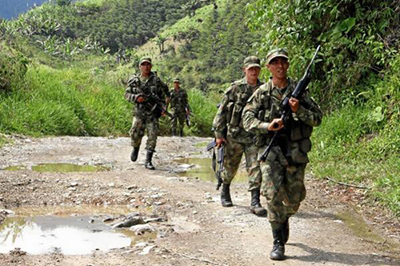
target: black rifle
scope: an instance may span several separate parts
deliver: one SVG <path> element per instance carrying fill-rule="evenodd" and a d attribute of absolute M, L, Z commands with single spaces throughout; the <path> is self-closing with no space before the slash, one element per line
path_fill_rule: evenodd
<path fill-rule="evenodd" d="M 300 98 L 304 92 L 308 85 L 311 80 L 311 67 L 317 55 L 320 48 L 319 44 L 306 70 L 304 75 L 300 81 L 297 84 L 294 90 L 290 95 L 286 96 L 281 105 L 282 114 L 280 118 L 282 119 L 284 126 L 291 113 L 291 109 L 289 103 L 289 99 L 293 97 L 293 98 L 300 99 Z M 272 147 L 276 137 L 279 131 L 275 131 L 273 136 L 267 147 L 264 152 L 263 152 L 259 158 L 259 162 L 260 161 L 264 162 L 266 159 Z M 274 126 L 276 129 L 278 126 L 276 123 Z"/>
<path fill-rule="evenodd" d="M 218 147 L 217 154 L 215 153 L 216 141 L 214 140 L 207 145 L 207 151 L 213 150 L 212 167 L 215 173 L 215 176 L 217 180 L 217 183 L 216 190 L 220 190 L 219 189 L 223 182 L 222 180 L 221 173 L 225 170 L 224 167 L 224 147 L 223 143 L 219 148 Z M 217 168 L 216 165 L 217 163 L 219 166 L 217 171 L 216 167 Z"/>
<path fill-rule="evenodd" d="M 147 94 L 141 93 L 142 96 L 145 100 L 146 101 L 142 103 L 148 105 L 150 110 L 155 113 L 157 118 L 161 117 L 161 116 L 163 113 L 170 117 L 172 120 L 173 116 L 173 115 L 166 110 L 162 105 L 162 103 L 163 101 L 156 95 L 152 93 Z"/>
<path fill-rule="evenodd" d="M 191 126 L 190 119 L 190 114 L 188 114 L 188 110 L 189 111 L 187 107 L 185 109 L 185 116 L 186 124 L 189 128 Z"/>

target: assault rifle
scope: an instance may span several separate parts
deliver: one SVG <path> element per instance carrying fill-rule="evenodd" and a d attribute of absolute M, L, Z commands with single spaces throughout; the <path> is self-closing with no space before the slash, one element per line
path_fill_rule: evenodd
<path fill-rule="evenodd" d="M 311 80 L 311 66 L 312 66 L 320 48 L 319 44 L 306 70 L 304 75 L 300 81 L 297 84 L 294 90 L 291 94 L 286 96 L 281 105 L 282 114 L 280 118 L 282 119 L 284 126 L 287 121 L 291 113 L 291 109 L 289 103 L 289 99 L 292 97 L 298 99 L 302 98 L 301 97 L 308 85 Z M 276 137 L 279 131 L 275 131 L 273 136 L 264 152 L 263 152 L 259 158 L 259 162 L 260 161 L 264 162 L 266 159 L 272 147 Z M 273 125 L 276 129 L 279 126 L 276 124 Z"/>
<path fill-rule="evenodd" d="M 215 153 L 216 141 L 214 140 L 207 145 L 207 151 L 209 151 L 213 148 L 212 166 L 213 170 L 214 170 L 216 179 L 217 179 L 217 183 L 216 190 L 220 190 L 219 189 L 223 182 L 222 180 L 221 173 L 225 170 L 224 167 L 224 147 L 223 143 L 219 148 L 218 147 L 217 154 Z M 218 164 L 218 171 L 217 168 L 217 164 Z"/>
<path fill-rule="evenodd" d="M 185 109 L 185 118 L 186 124 L 189 128 L 191 126 L 190 119 L 190 114 L 192 113 L 188 114 L 189 109 L 188 108 L 187 106 Z"/>
<path fill-rule="evenodd" d="M 143 104 L 147 104 L 150 108 L 151 112 L 153 112 L 155 113 L 157 117 L 161 117 L 161 116 L 163 113 L 170 117 L 172 120 L 173 116 L 173 115 L 166 110 L 162 105 L 162 100 L 156 95 L 152 93 L 148 94 L 141 93 L 142 97 L 145 99 L 145 103 L 144 101 Z"/>

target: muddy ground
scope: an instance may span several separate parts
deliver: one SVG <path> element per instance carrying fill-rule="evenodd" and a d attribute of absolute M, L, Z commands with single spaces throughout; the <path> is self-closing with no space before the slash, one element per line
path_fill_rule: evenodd
<path fill-rule="evenodd" d="M 147 238 L 133 239 L 131 245 L 106 252 L 98 250 L 86 255 L 66 255 L 59 251 L 38 255 L 27 254 L 22 250 L 16 250 L 0 255 L 0 265 L 27 265 L 31 266 L 46 265 L 93 265 L 307 265 L 400 265 L 400 222 L 364 196 L 364 190 L 313 179 L 309 173 L 306 178 L 308 194 L 297 215 L 290 219 L 291 236 L 286 247 L 287 260 L 280 262 L 271 261 L 268 256 L 272 246 L 272 238 L 269 223 L 265 217 L 255 217 L 249 210 L 250 196 L 244 183 L 233 183 L 233 208 L 221 208 L 214 182 L 184 176 L 178 172 L 194 166 L 183 165 L 175 159 L 182 158 L 201 158 L 210 157 L 203 147 L 212 139 L 189 137 L 160 137 L 154 160 L 157 171 L 146 170 L 143 165 L 145 154 L 141 151 L 138 163 L 129 162 L 130 146 L 129 138 L 102 138 L 66 137 L 33 139 L 15 136 L 10 138 L 11 143 L 0 149 L 0 169 L 12 166 L 24 166 L 16 171 L 0 170 L 0 211 L 0 222 L 6 217 L 25 209 L 42 213 L 85 214 L 121 215 L 135 212 L 149 218 L 148 223 L 156 231 Z M 92 165 L 105 167 L 109 171 L 60 173 L 32 171 L 31 167 L 43 163 L 68 163 L 80 165 Z"/>

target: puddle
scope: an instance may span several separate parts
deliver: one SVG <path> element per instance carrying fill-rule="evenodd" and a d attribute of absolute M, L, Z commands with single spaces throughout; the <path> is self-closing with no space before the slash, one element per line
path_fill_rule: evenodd
<path fill-rule="evenodd" d="M 86 208 L 42 208 L 33 209 L 29 212 L 31 216 L 27 215 L 27 209 L 18 209 L 14 211 L 16 215 L 7 217 L 0 225 L 0 253 L 8 253 L 16 248 L 20 248 L 21 250 L 33 255 L 46 254 L 56 252 L 67 255 L 86 255 L 98 250 L 105 252 L 116 249 L 132 246 L 139 242 L 147 242 L 156 238 L 157 232 L 148 233 L 138 236 L 134 232 L 127 229 L 113 229 L 109 223 L 103 222 L 105 218 L 115 215 L 131 212 L 123 206 L 111 209 L 91 207 L 91 215 L 87 215 L 89 206 Z M 45 211 L 51 211 L 52 215 L 46 215 Z"/>
<path fill-rule="evenodd" d="M 343 221 L 353 232 L 355 235 L 361 238 L 365 239 L 369 239 L 375 242 L 382 243 L 384 242 L 384 239 L 380 236 L 372 231 L 369 227 L 364 221 L 362 217 L 359 216 L 356 212 L 357 211 L 352 212 L 348 211 L 344 212 L 337 215 L 339 219 Z"/>
<path fill-rule="evenodd" d="M 32 170 L 38 172 L 54 172 L 58 173 L 79 172 L 88 172 L 109 171 L 110 169 L 111 168 L 104 166 L 82 165 L 73 164 L 65 163 L 49 163 L 47 164 L 41 164 L 33 166 L 32 165 Z M 2 169 L 8 171 L 12 171 L 27 170 L 27 167 L 22 165 L 19 165 L 15 166 L 10 166 L 6 168 Z"/>
<path fill-rule="evenodd" d="M 18 166 L 10 166 L 3 169 L 1 170 L 10 171 L 15 171 L 26 170 L 28 169 L 24 166 L 20 166 L 22 165 Z"/>
<path fill-rule="evenodd" d="M 184 176 L 193 178 L 197 178 L 204 181 L 211 181 L 216 182 L 215 176 L 214 172 L 212 168 L 212 158 L 183 158 L 181 159 L 176 159 L 175 161 L 182 164 L 189 165 L 195 165 L 194 167 L 190 168 L 185 171 L 176 173 L 180 176 Z M 247 172 L 243 169 L 244 170 L 239 169 L 232 182 L 247 182 L 248 178 L 247 177 Z"/>

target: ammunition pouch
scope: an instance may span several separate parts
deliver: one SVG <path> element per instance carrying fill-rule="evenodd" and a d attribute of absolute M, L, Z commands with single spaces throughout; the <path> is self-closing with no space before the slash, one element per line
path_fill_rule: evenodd
<path fill-rule="evenodd" d="M 312 145 L 310 139 L 306 138 L 308 139 L 302 139 L 299 143 L 300 150 L 305 153 L 308 153 L 311 149 Z"/>
<path fill-rule="evenodd" d="M 235 138 L 240 131 L 241 130 L 239 126 L 232 127 L 234 126 L 229 126 L 228 129 L 227 135 L 230 137 Z"/>
<path fill-rule="evenodd" d="M 290 152 L 291 156 L 290 161 L 297 164 L 298 163 L 308 163 L 309 161 L 307 154 L 307 152 L 304 152 L 301 147 L 301 142 L 291 142 L 290 147 Z M 311 145 L 308 147 L 311 148 Z"/>
<path fill-rule="evenodd" d="M 243 105 L 236 103 L 233 108 L 232 115 L 229 124 L 231 127 L 235 127 L 239 126 L 240 122 L 241 122 L 241 118 L 243 109 Z"/>

